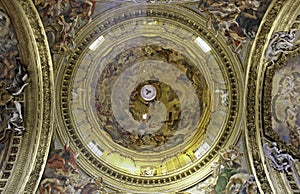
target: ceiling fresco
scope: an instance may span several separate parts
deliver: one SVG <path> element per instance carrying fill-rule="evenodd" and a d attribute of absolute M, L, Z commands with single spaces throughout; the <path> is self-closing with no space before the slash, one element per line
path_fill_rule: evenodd
<path fill-rule="evenodd" d="M 146 45 L 138 48 L 133 48 L 125 51 L 116 56 L 115 61 L 106 65 L 101 74 L 97 83 L 96 94 L 95 100 L 99 118 L 104 130 L 108 132 L 114 141 L 130 149 L 143 150 L 162 151 L 178 145 L 184 142 L 187 137 L 193 136 L 204 109 L 204 103 L 207 91 L 207 85 L 204 78 L 199 71 L 181 54 L 173 50 L 155 46 Z M 139 94 L 143 91 L 143 87 L 148 85 L 153 87 L 155 94 L 154 99 Z M 170 76 L 166 77 L 164 72 L 169 72 Z M 152 92 L 150 88 L 145 92 Z"/>
<path fill-rule="evenodd" d="M 90 177 L 82 172 L 76 164 L 77 155 L 78 153 L 74 152 L 70 147 L 68 143 L 63 146 L 57 142 L 60 141 L 53 141 L 51 145 L 49 156 L 47 162 L 43 176 L 36 194 L 53 193 L 55 192 L 60 193 L 80 193 L 84 194 L 97 193 L 106 193 L 101 177 Z"/>
<path fill-rule="evenodd" d="M 208 167 L 212 162 L 223 145 L 229 144 L 228 139 L 231 134 L 233 139 L 238 138 L 239 118 L 242 107 L 238 105 L 242 98 L 242 84 L 236 80 L 241 80 L 242 71 L 232 62 L 240 63 L 230 52 L 225 52 L 226 42 L 219 44 L 215 41 L 209 44 L 205 41 L 217 39 L 204 31 L 206 27 L 194 18 L 194 13 L 183 7 L 177 7 L 178 11 L 171 11 L 168 5 L 160 5 L 161 9 L 156 10 L 149 4 L 145 10 L 144 4 L 130 4 L 105 11 L 101 17 L 95 16 L 85 27 L 74 41 L 74 52 L 65 58 L 60 58 L 57 62 L 58 68 L 56 84 L 57 90 L 57 100 L 58 136 L 63 139 L 69 138 L 76 150 L 80 150 L 79 163 L 85 164 L 86 173 L 102 177 L 109 187 L 113 187 L 123 180 L 123 187 L 132 192 L 163 192 L 167 189 L 171 192 L 192 186 L 193 182 L 198 182 L 200 177 L 204 178 L 205 173 L 195 170 L 201 168 L 211 171 Z M 194 162 L 197 166 L 191 167 Z M 183 181 L 187 183 L 178 183 Z"/>
<path fill-rule="evenodd" d="M 219 160 L 213 163 L 211 167 L 213 171 L 211 175 L 206 179 L 202 181 L 195 186 L 191 188 L 186 190 L 186 192 L 198 194 L 215 193 L 259 193 L 255 179 L 253 175 L 249 174 L 248 168 L 246 163 L 242 141 L 239 141 L 237 144 L 226 149 L 222 149 L 219 154 L 220 154 Z"/>
<path fill-rule="evenodd" d="M 246 115 L 248 126 L 246 130 L 246 140 L 251 146 L 249 150 L 254 160 L 253 166 L 256 170 L 257 180 L 259 178 L 262 190 L 271 190 L 275 193 L 289 192 L 294 193 L 299 192 L 300 185 L 299 178 L 299 149 L 298 142 L 299 136 L 297 131 L 298 125 L 298 114 L 299 110 L 298 103 L 298 97 L 299 89 L 298 82 L 299 60 L 299 35 L 300 31 L 299 24 L 300 19 L 299 2 L 294 2 L 287 6 L 282 2 L 278 2 L 269 12 L 265 21 L 261 26 L 261 30 L 254 44 L 261 45 L 262 47 L 254 49 L 250 57 L 252 62 L 248 69 L 250 74 L 248 74 L 247 83 L 247 111 Z M 281 15 L 279 13 L 290 13 Z M 262 151 L 263 155 L 258 155 Z M 268 37 L 268 41 L 264 40 Z M 271 25 L 273 30 L 270 30 Z"/>
<path fill-rule="evenodd" d="M 51 47 L 51 51 L 55 53 L 64 52 L 68 51 L 74 47 L 73 43 L 75 36 L 76 32 L 85 24 L 90 20 L 93 13 L 95 9 L 95 1 L 73 1 L 65 0 L 59 1 L 53 0 L 45 1 L 35 0 L 34 2 L 39 12 L 45 28 L 45 31 L 47 34 L 49 45 Z"/>
<path fill-rule="evenodd" d="M 45 194 L 57 193 L 88 194 L 138 193 L 211 194 L 300 193 L 300 142 L 299 89 L 300 2 L 289 0 L 228 0 L 224 1 L 210 0 L 32 0 L 0 1 L 0 192 L 8 193 Z"/>
<path fill-rule="evenodd" d="M 242 49 L 244 43 L 250 40 L 254 40 L 257 31 L 260 23 L 267 9 L 271 2 L 271 0 L 263 1 L 256 0 L 256 1 L 247 1 L 236 0 L 228 1 L 200 0 L 198 4 L 198 8 L 207 15 L 208 19 L 207 24 L 208 27 L 220 32 L 222 34 L 227 38 L 227 43 L 233 46 L 235 52 L 240 52 Z"/>
<path fill-rule="evenodd" d="M 288 60 L 286 66 L 275 73 L 273 80 L 273 85 L 276 87 L 273 87 L 272 110 L 273 116 L 272 121 L 274 130 L 277 132 L 282 139 L 295 147 L 299 150 L 300 148 L 299 140 L 300 118 L 299 111 L 300 113 L 299 100 L 299 83 L 300 57 L 298 57 Z"/>

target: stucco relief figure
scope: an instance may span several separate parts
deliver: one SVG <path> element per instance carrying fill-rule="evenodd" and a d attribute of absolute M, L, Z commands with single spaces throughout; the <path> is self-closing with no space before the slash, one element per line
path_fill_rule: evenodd
<path fill-rule="evenodd" d="M 141 167 L 141 176 L 155 176 L 156 174 L 156 169 L 157 171 L 156 167 L 150 166 L 143 166 L 145 167 Z"/>
<path fill-rule="evenodd" d="M 266 54 L 265 60 L 267 61 L 271 61 L 273 63 L 278 59 L 279 55 L 285 52 L 294 45 L 293 43 L 299 35 L 299 31 L 298 33 L 297 30 L 291 30 L 288 32 L 278 32 L 274 33 L 271 39 L 267 49 Z"/>
<path fill-rule="evenodd" d="M 28 79 L 28 74 L 26 69 L 21 63 L 19 60 L 16 60 L 15 75 L 13 79 L 13 81 L 9 87 L 7 88 L 6 89 L 10 91 L 14 96 L 21 94 L 23 90 L 23 89 L 29 84 L 24 82 Z"/>
<path fill-rule="evenodd" d="M 294 164 L 292 163 L 297 162 L 298 162 L 298 159 L 294 159 L 290 154 L 286 153 L 282 153 L 282 151 L 277 148 L 277 144 L 275 142 L 271 144 L 274 146 L 272 147 L 270 147 L 268 143 L 264 143 L 263 148 L 264 153 L 267 158 L 271 161 L 271 168 L 272 166 L 275 170 L 288 172 L 288 171 Z"/>
<path fill-rule="evenodd" d="M 4 81 L 3 84 L 2 88 L 0 88 L 0 105 L 2 112 L 0 116 L 0 125 L 2 126 L 0 129 L 2 130 L 6 130 L 6 131 L 10 130 L 15 132 L 19 135 L 20 135 L 25 132 L 25 128 L 23 125 L 22 106 L 20 102 L 16 101 L 13 100 L 15 95 L 16 96 L 17 96 L 21 94 L 24 89 L 28 84 L 29 83 L 25 83 L 25 82 L 28 77 L 28 76 L 27 72 L 25 68 L 19 61 L 20 60 L 16 60 L 16 64 L 14 77 L 11 83 L 8 87 L 4 88 L 6 84 Z M 7 127 L 4 129 L 3 126 L 3 121 L 7 122 Z M 3 131 L 5 137 L 5 131 Z"/>
<path fill-rule="evenodd" d="M 20 95 L 25 87 L 28 83 L 25 83 L 26 78 L 27 80 L 28 75 L 17 71 L 13 80 L 13 81 L 10 86 L 5 88 L 5 82 L 0 88 L 0 108 L 1 112 L 0 117 L 0 134 L 1 132 L 0 142 L 2 143 L 8 139 L 8 132 L 17 132 L 18 136 L 24 133 L 25 129 L 23 121 L 22 108 L 22 104 L 19 102 L 14 100 L 14 96 L 16 96 Z M 22 68 L 19 64 L 16 68 L 17 69 Z"/>
<path fill-rule="evenodd" d="M 15 107 L 10 113 L 10 117 L 9 119 L 7 128 L 17 132 L 19 136 L 20 135 L 25 132 L 25 127 L 23 125 L 23 118 L 21 108 L 21 104 L 19 102 L 15 101 L 14 100 Z"/>
<path fill-rule="evenodd" d="M 28 74 L 26 70 L 26 66 L 20 62 L 16 36 L 12 27 L 11 22 L 7 14 L 0 7 L 0 73 L 1 71 L 0 80 L 0 137 L 1 149 L 3 148 L 4 144 L 11 136 L 15 132 L 15 134 L 20 135 L 25 131 L 25 127 L 23 125 L 22 102 L 18 101 L 15 97 L 21 94 L 28 83 L 24 82 L 28 79 Z"/>
<path fill-rule="evenodd" d="M 226 90 L 222 90 L 218 89 L 214 91 L 216 92 L 214 93 L 220 93 L 220 96 L 222 105 L 227 106 L 228 106 L 228 101 L 229 103 L 228 97 L 229 99 L 228 94 Z"/>

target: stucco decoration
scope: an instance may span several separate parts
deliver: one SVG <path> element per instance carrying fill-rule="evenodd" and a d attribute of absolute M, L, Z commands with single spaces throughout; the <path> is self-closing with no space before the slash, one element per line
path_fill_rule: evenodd
<path fill-rule="evenodd" d="M 272 61 L 270 62 L 274 63 L 279 58 L 280 54 L 282 54 L 288 51 L 288 49 L 292 48 L 297 40 L 299 38 L 300 32 L 299 30 L 293 29 L 288 32 L 278 32 L 274 33 L 271 39 L 266 52 L 266 58 L 265 56 L 266 62 Z"/>
<path fill-rule="evenodd" d="M 1 162 L 0 181 L 0 193 L 34 193 L 44 167 L 48 153 L 52 131 L 53 118 L 52 111 L 52 89 L 53 83 L 51 58 L 44 30 L 36 9 L 32 1 L 21 1 L 13 0 L 11 1 L 1 1 L 0 22 L 1 29 L 0 38 L 0 90 L 1 102 L 0 111 L 1 143 L 5 142 L 5 146 L 0 155 Z"/>
<path fill-rule="evenodd" d="M 29 76 L 27 70 L 27 66 L 21 63 L 21 57 L 19 56 L 18 41 L 11 20 L 8 15 L 0 3 L 0 161 L 1 159 L 0 168 L 0 174 L 4 179 L 3 175 L 7 168 L 7 155 L 10 155 L 12 144 L 13 139 L 16 138 L 21 135 L 25 132 L 24 115 L 25 104 L 24 101 L 24 90 L 28 83 L 26 83 Z M 3 187 L 5 181 L 2 181 L 2 189 Z"/>
<path fill-rule="evenodd" d="M 298 126 L 299 100 L 299 79 L 298 81 L 300 47 L 299 46 L 299 38 L 300 2 L 296 1 L 277 1 L 272 4 L 263 20 L 252 50 L 249 62 L 247 81 L 246 102 L 247 109 L 246 116 L 247 123 L 246 136 L 251 164 L 259 187 L 263 192 L 267 191 L 271 191 L 275 193 L 298 192 L 300 188 L 299 176 L 297 168 L 299 165 L 299 136 L 297 130 Z"/>
<path fill-rule="evenodd" d="M 0 138 L 1 139 L 0 143 L 4 143 L 7 139 L 8 133 L 13 132 L 17 132 L 20 136 L 25 130 L 23 123 L 23 102 L 18 102 L 18 96 L 22 95 L 24 89 L 28 83 L 25 83 L 28 77 L 28 73 L 25 65 L 21 63 L 19 55 L 19 51 L 17 46 L 18 42 L 12 25 L 10 19 L 3 9 L 0 8 L 0 48 L 1 52 L 0 57 L 0 111 L 0 133 L 2 134 Z"/>
<path fill-rule="evenodd" d="M 291 155 L 287 153 L 283 153 L 282 151 L 277 148 L 277 144 L 274 142 L 271 148 L 268 144 L 269 143 L 264 143 L 263 147 L 263 151 L 266 157 L 271 161 L 270 166 L 279 171 L 284 171 L 287 173 L 292 167 L 293 173 L 297 174 L 294 164 L 294 162 L 298 162 L 298 159 L 294 159 Z M 299 177 L 298 178 L 299 180 Z"/>

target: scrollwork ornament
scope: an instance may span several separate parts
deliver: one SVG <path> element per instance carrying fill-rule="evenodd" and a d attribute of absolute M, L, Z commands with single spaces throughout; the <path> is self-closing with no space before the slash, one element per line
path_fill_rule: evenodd
<path fill-rule="evenodd" d="M 12 1 L 5 1 L 1 2 L 10 14 L 13 23 L 18 23 L 16 34 L 19 41 L 20 57 L 29 64 L 30 70 L 30 85 L 28 86 L 27 81 L 28 73 L 20 65 L 16 71 L 16 76 L 10 85 L 4 88 L 15 98 L 11 100 L 12 107 L 14 112 L 8 120 L 8 126 L 12 129 L 19 130 L 19 134 L 25 129 L 21 127 L 22 119 L 26 124 L 26 126 L 30 126 L 22 137 L 18 137 L 18 141 L 14 141 L 15 145 L 14 153 L 18 155 L 12 170 L 11 177 L 7 180 L 4 193 L 34 193 L 42 173 L 46 160 L 52 132 L 52 94 L 53 81 L 52 74 L 51 58 L 43 26 L 39 20 L 39 16 L 34 6 L 32 1 L 22 1 L 14 0 Z M 18 110 L 23 109 L 22 104 L 17 99 L 22 99 L 20 94 L 27 88 L 35 92 L 30 93 L 26 91 L 24 97 L 31 97 L 35 95 L 35 98 L 29 99 L 24 102 L 25 105 L 30 104 L 24 108 L 25 113 L 32 111 L 32 118 L 28 117 Z M 29 122 L 33 117 L 42 122 L 33 123 Z M 35 144 L 27 141 L 35 137 Z M 28 152 L 32 158 L 28 160 Z M 28 169 L 27 173 L 22 169 Z M 30 43 L 23 41 L 27 39 Z M 36 133 L 36 137 L 31 135 Z M 35 106 L 29 102 L 35 103 Z M 26 55 L 26 59 L 22 58 Z M 31 69 L 36 68 L 36 71 Z M 19 14 L 13 14 L 17 12 Z"/>
<path fill-rule="evenodd" d="M 277 103 L 276 101 L 278 98 L 278 94 L 272 97 L 272 92 L 273 84 L 272 86 L 273 77 L 275 76 L 275 72 L 285 67 L 288 60 L 299 56 L 300 52 L 299 45 L 296 45 L 291 48 L 289 48 L 286 52 L 281 54 L 281 56 L 274 64 L 270 62 L 270 63 L 266 70 L 265 81 L 265 89 L 263 93 L 263 130 L 264 136 L 269 139 L 273 141 L 277 142 L 277 146 L 284 151 L 288 151 L 294 155 L 300 158 L 300 153 L 296 147 L 282 140 L 278 133 L 273 129 L 272 122 L 272 116 L 275 121 L 283 124 L 288 126 L 290 123 L 285 124 L 282 120 L 277 118 L 276 114 L 274 112 L 274 108 Z M 295 113 L 289 108 L 286 110 L 288 114 Z M 290 95 L 286 90 L 285 95 Z M 295 90 L 289 90 L 292 92 Z M 291 82 L 290 84 L 295 84 Z M 290 94 L 293 96 L 293 93 Z"/>
<path fill-rule="evenodd" d="M 287 32 L 275 32 L 272 36 L 266 52 L 266 56 L 265 59 L 267 62 L 270 61 L 274 64 L 277 59 L 278 61 L 279 56 L 284 53 L 288 51 L 288 49 L 292 48 L 294 45 L 294 41 L 299 37 L 300 33 L 300 31 L 292 29 L 293 30 L 291 30 Z"/>
<path fill-rule="evenodd" d="M 247 115 L 248 136 L 253 136 L 246 139 L 251 146 L 252 161 L 253 163 L 253 168 L 260 184 L 261 191 L 276 191 L 276 186 L 269 183 L 271 180 L 266 173 L 268 170 L 263 164 L 264 159 L 261 155 L 261 150 L 257 155 L 255 149 L 260 150 L 260 146 L 263 147 L 262 142 L 263 137 L 264 137 L 271 141 L 276 141 L 276 147 L 284 152 L 294 150 L 279 138 L 278 134 L 276 134 L 272 128 L 271 100 L 272 90 L 272 78 L 274 74 L 276 66 L 281 66 L 286 63 L 282 59 L 294 52 L 299 35 L 299 29 L 293 29 L 286 31 L 280 31 L 276 32 L 272 26 L 277 26 L 279 20 L 278 17 L 283 17 L 280 13 L 287 5 L 296 6 L 292 2 L 276 1 L 271 6 L 261 25 L 259 33 L 253 47 L 251 60 L 251 64 L 248 71 L 249 75 L 248 79 L 247 102 L 247 112 L 250 111 Z M 270 44 L 266 45 L 265 40 L 270 36 Z M 297 155 L 295 151 L 292 151 L 294 157 Z M 257 91 L 263 89 L 263 92 L 257 93 Z M 259 73 L 254 76 L 255 71 Z M 292 26 L 292 22 L 288 24 Z M 251 117 L 252 114 L 256 115 Z M 264 55 L 262 51 L 265 51 Z"/>
<path fill-rule="evenodd" d="M 247 127 L 246 140 L 249 144 L 251 148 L 249 149 L 250 153 L 250 162 L 252 159 L 252 163 L 256 180 L 259 182 L 258 185 L 261 191 L 272 191 L 271 187 L 268 181 L 265 170 L 264 171 L 263 162 L 260 153 L 256 153 L 260 149 L 258 145 L 259 141 L 256 137 L 260 136 L 259 128 L 257 128 L 256 119 L 257 119 L 256 108 L 257 104 L 256 99 L 256 88 L 259 86 L 255 84 L 259 78 L 257 74 L 260 62 L 261 52 L 266 39 L 270 29 L 274 22 L 283 5 L 283 1 L 278 1 L 272 4 L 271 5 L 266 15 L 261 23 L 256 39 L 253 45 L 252 54 L 250 57 L 251 59 L 251 64 L 248 70 L 248 76 L 249 74 L 247 85 L 248 85 L 247 94 L 247 115 L 246 113 Z"/>
<path fill-rule="evenodd" d="M 283 153 L 282 150 L 278 149 L 277 145 L 274 141 L 272 144 L 273 146 L 271 147 L 267 144 L 269 143 L 264 143 L 263 147 L 263 151 L 265 155 L 265 157 L 269 159 L 271 162 L 270 166 L 274 168 L 275 170 L 279 171 L 283 171 L 288 172 L 289 169 L 293 167 L 294 163 L 294 162 L 298 162 L 298 159 L 294 159 L 291 155 L 287 153 Z"/>

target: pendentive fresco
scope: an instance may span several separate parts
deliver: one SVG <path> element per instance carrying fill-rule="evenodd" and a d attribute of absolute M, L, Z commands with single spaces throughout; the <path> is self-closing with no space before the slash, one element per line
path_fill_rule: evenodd
<path fill-rule="evenodd" d="M 47 35 L 50 48 L 53 53 L 66 52 L 71 50 L 75 47 L 74 42 L 76 32 L 85 24 L 92 19 L 92 15 L 95 9 L 96 4 L 96 0 L 86 0 L 82 1 L 70 0 L 33 0 L 39 12 L 44 25 L 45 30 Z"/>
<path fill-rule="evenodd" d="M 82 172 L 77 165 L 77 158 L 80 154 L 71 149 L 68 142 L 64 145 L 59 144 L 61 143 L 57 139 L 52 142 L 44 173 L 38 189 L 37 194 L 50 194 L 54 193 L 67 194 L 78 194 L 89 194 L 96 193 L 103 194 L 108 193 L 104 186 L 103 181 L 101 177 L 91 177 Z"/>
<path fill-rule="evenodd" d="M 255 178 L 252 174 L 247 159 L 245 146 L 239 132 L 233 138 L 228 135 L 238 122 L 234 120 L 237 113 L 235 75 L 241 73 L 229 65 L 227 56 L 217 53 L 218 46 L 205 37 L 212 51 L 201 51 L 201 60 L 207 60 L 203 64 L 210 66 L 210 57 L 216 57 L 214 66 L 199 68 L 191 58 L 198 58 L 193 51 L 179 46 L 174 49 L 168 41 L 157 43 L 161 35 L 144 35 L 145 44 L 133 44 L 126 48 L 120 47 L 129 43 L 133 35 L 141 29 L 147 33 L 156 28 L 166 33 L 165 37 L 177 40 L 176 44 L 180 45 L 180 38 L 194 39 L 200 36 L 195 27 L 190 34 L 185 34 L 189 29 L 178 29 L 186 24 L 175 25 L 183 21 L 191 26 L 197 26 L 190 20 L 185 20 L 175 15 L 162 13 L 165 18 L 156 17 L 152 12 L 156 5 L 173 6 L 196 15 L 200 13 L 206 20 L 205 28 L 215 31 L 214 38 L 221 40 L 231 49 L 230 53 L 246 60 L 249 47 L 256 37 L 261 22 L 272 0 L 263 1 L 237 0 L 226 1 L 206 0 L 128 0 L 121 1 L 88 0 L 33 0 L 44 26 L 53 60 L 54 73 L 58 80 L 64 66 L 72 65 L 76 66 L 64 79 L 80 76 L 81 68 L 92 68 L 99 63 L 99 69 L 85 71 L 95 73 L 80 84 L 92 83 L 92 92 L 69 81 L 68 89 L 62 84 L 63 103 L 67 94 L 69 110 L 77 110 L 77 101 L 92 106 L 82 112 L 93 112 L 87 120 L 95 122 L 98 128 L 80 129 L 81 118 L 86 119 L 81 112 L 71 112 L 73 122 L 66 121 L 66 127 L 58 121 L 55 125 L 57 129 L 65 132 L 56 132 L 52 141 L 46 165 L 36 193 L 40 194 L 55 193 L 117 193 L 121 191 L 139 193 L 135 186 L 149 188 L 152 184 L 159 187 L 186 179 L 212 161 L 206 176 L 201 175 L 201 180 L 193 181 L 193 185 L 177 187 L 184 188 L 183 193 L 196 194 L 204 194 L 259 193 Z M 6 148 L 12 136 L 19 136 L 26 132 L 24 124 L 24 92 L 28 86 L 29 74 L 19 55 L 17 38 L 7 13 L 0 7 L 0 160 L 7 152 Z M 271 111 L 272 111 L 272 128 L 284 142 L 300 151 L 300 118 L 299 114 L 300 56 L 288 60 L 283 68 L 276 70 L 273 80 Z M 120 39 L 118 49 L 105 47 L 103 51 L 86 46 L 94 41 L 90 39 L 79 40 L 77 35 L 84 36 L 82 30 L 90 26 L 95 27 L 95 21 L 100 14 L 128 6 L 130 14 L 106 19 L 99 28 L 99 37 L 103 33 L 103 41 L 110 44 L 111 38 Z M 298 159 L 293 155 L 279 149 L 275 143 L 264 143 L 263 150 L 268 164 L 279 172 L 288 175 L 296 172 Z M 286 51 L 292 48 L 300 32 L 292 31 L 273 33 L 264 61 L 275 63 Z M 100 51 L 105 55 L 113 51 L 121 51 L 110 58 L 103 59 L 96 53 Z M 134 10 L 136 5 L 153 6 L 146 12 Z M 85 142 L 89 148 L 88 154 L 79 141 Z M 89 58 L 102 59 L 99 62 L 91 60 L 91 64 L 85 64 Z M 79 68 L 75 64 L 74 59 L 83 61 Z M 61 115 L 65 116 L 65 104 L 62 103 Z M 233 144 L 218 143 L 228 138 Z M 195 167 L 182 172 L 178 169 L 188 168 L 197 163 Z M 95 142 L 98 137 L 102 141 L 109 139 L 109 143 Z M 142 162 L 137 160 L 134 155 L 144 156 Z M 106 169 L 106 162 L 117 170 Z M 219 75 L 210 74 L 216 67 Z M 131 186 L 121 189 L 123 182 Z M 91 96 L 91 101 L 79 98 Z M 80 139 L 72 139 L 74 132 Z M 243 130 L 243 124 L 239 124 L 239 131 Z M 94 131 L 85 135 L 84 130 Z M 160 188 L 159 193 L 168 193 Z M 170 22 L 168 17 L 173 18 L 175 22 Z M 156 156 L 150 159 L 146 163 L 147 157 Z M 218 113 L 210 113 L 210 108 Z M 116 182 L 112 182 L 110 178 L 116 178 Z M 94 170 L 99 167 L 100 174 Z M 110 29 L 109 24 L 117 27 Z M 130 165 L 133 160 L 134 170 Z M 123 45 L 122 38 L 127 39 Z M 179 190 L 169 189 L 175 193 Z M 68 66 L 65 71 L 72 70 Z M 173 156 L 168 150 L 174 151 Z M 215 127 L 224 131 L 219 132 Z M 83 45 L 76 45 L 77 41 Z M 65 138 L 62 134 L 69 134 Z M 196 136 L 199 140 L 193 141 Z M 93 39 L 98 36 L 93 34 Z M 120 180 L 120 185 L 115 184 Z"/>
<path fill-rule="evenodd" d="M 233 145 L 228 148 L 221 150 L 219 154 L 219 159 L 211 165 L 212 173 L 208 178 L 202 181 L 192 188 L 186 190 L 187 193 L 194 194 L 234 194 L 254 194 L 258 193 L 258 187 L 255 180 L 255 177 L 250 173 L 246 163 L 245 152 L 244 154 L 243 149 L 242 140 L 240 140 L 237 145 Z"/>
<path fill-rule="evenodd" d="M 203 103 L 205 96 L 203 92 L 207 86 L 206 80 L 187 58 L 179 52 L 168 47 L 151 45 L 146 45 L 126 48 L 107 63 L 97 80 L 95 96 L 96 113 L 100 128 L 104 129 L 110 136 L 114 142 L 126 148 L 139 152 L 151 151 L 158 152 L 166 150 L 178 145 L 192 137 L 199 120 L 205 107 Z M 63 1 L 55 7 L 46 1 L 35 2 L 45 26 L 52 53 L 58 54 L 63 51 L 65 53 L 76 48 L 75 41 L 76 32 L 85 24 L 90 24 L 95 16 L 91 16 L 103 4 L 92 1 L 81 1 L 82 9 L 76 8 L 77 4 L 72 1 Z M 210 10 L 209 28 L 213 27 L 223 36 L 227 37 L 227 44 L 234 44 L 234 52 L 240 52 L 245 42 L 253 40 L 261 19 L 270 2 L 263 3 L 257 2 L 252 4 L 241 0 L 241 4 L 235 3 L 235 8 L 230 7 L 232 2 L 227 3 L 229 9 L 223 8 L 225 4 L 212 4 L 204 10 Z M 240 150 L 238 146 L 233 145 L 228 148 L 221 149 L 219 154 L 220 158 L 214 165 L 211 180 L 215 180 L 205 189 L 211 193 L 244 193 L 252 188 L 251 192 L 257 193 L 254 177 L 249 174 L 245 162 L 244 154 Z M 230 100 L 226 88 L 216 88 L 214 92 L 221 98 L 222 107 L 230 106 Z M 141 166 L 140 176 L 152 177 L 164 172 L 157 172 L 158 168 L 145 165 L 145 169 Z M 144 75 L 147 81 L 140 84 L 133 83 L 132 80 L 139 80 L 138 76 L 143 70 L 149 72 L 152 68 L 154 73 Z M 113 154 L 107 155 L 94 141 L 96 155 L 101 157 L 114 158 Z M 225 14 L 234 11 L 230 19 L 214 16 L 218 11 Z M 143 25 L 161 25 L 159 20 L 145 20 Z M 203 12 L 205 3 L 201 1 L 194 4 L 195 8 Z M 45 171 L 41 186 L 46 182 L 49 174 Z M 153 100 L 146 97 L 153 92 L 157 92 Z M 86 88 L 73 88 L 80 93 L 85 92 Z M 171 77 L 163 77 L 165 71 L 174 75 Z M 76 101 L 81 95 L 74 93 L 72 97 Z M 117 167 L 123 165 L 121 161 L 113 161 Z M 147 3 L 172 3 L 161 1 L 150 1 Z M 170 24 L 164 24 L 163 26 L 168 33 Z M 141 1 L 126 1 L 126 3 L 146 3 Z M 121 1 L 109 2 L 115 7 Z M 128 24 L 124 24 L 124 34 L 131 32 L 126 32 Z M 118 31 L 114 29 L 105 39 Z M 162 68 L 172 63 L 173 68 Z M 49 169 L 49 161 L 52 157 L 50 153 L 48 160 L 47 169 Z M 189 109 L 191 103 L 196 105 L 194 109 Z M 190 87 L 195 88 L 197 92 L 189 91 Z M 121 154 L 116 159 L 127 158 Z M 175 165 L 177 161 L 173 160 L 169 165 Z M 127 92 L 130 97 L 128 103 L 126 100 Z M 212 25 L 219 21 L 219 27 Z M 188 107 L 184 99 L 189 99 Z M 142 91 L 146 87 L 144 97 Z M 60 186 L 64 183 L 60 179 Z M 175 29 L 174 34 L 179 33 Z M 76 182 L 74 178 L 71 182 Z M 189 97 L 186 92 L 190 93 Z M 157 81 L 159 79 L 164 82 Z M 181 118 L 189 118 L 188 120 Z M 61 177 L 53 177 L 58 179 Z"/>
<path fill-rule="evenodd" d="M 205 13 L 208 18 L 207 25 L 208 28 L 212 28 L 220 33 L 226 37 L 228 45 L 233 45 L 235 52 L 239 52 L 242 50 L 244 43 L 254 40 L 259 27 L 261 21 L 267 9 L 271 2 L 271 0 L 261 1 L 263 0 L 258 0 L 254 1 L 250 0 L 236 0 L 226 1 L 204 0 L 200 0 L 198 4 L 198 8 Z"/>

